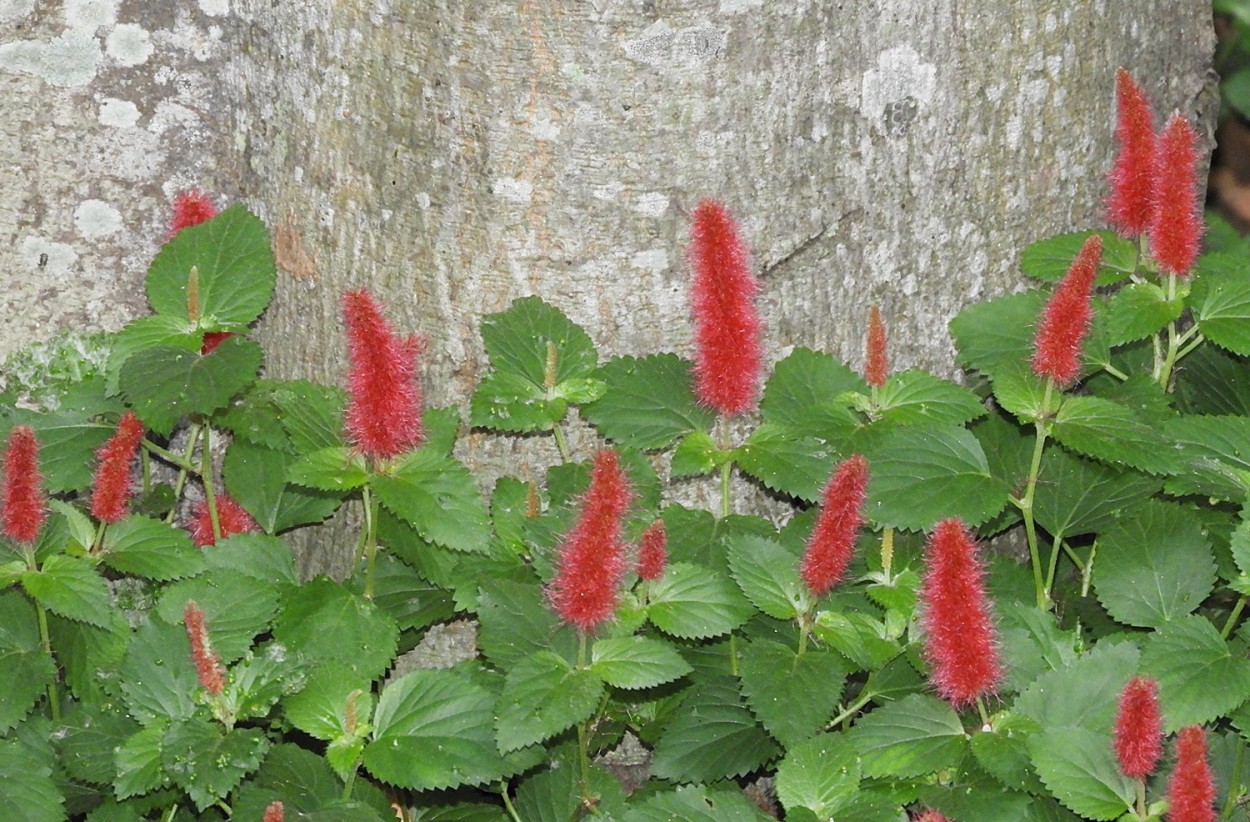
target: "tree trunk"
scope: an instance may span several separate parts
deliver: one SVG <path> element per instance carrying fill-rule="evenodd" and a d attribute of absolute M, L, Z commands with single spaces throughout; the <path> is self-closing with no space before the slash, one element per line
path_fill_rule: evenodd
<path fill-rule="evenodd" d="M 176 12 L 157 2 L 99 2 L 101 20 L 70 21 L 17 0 L 0 11 L 0 69 L 8 111 L 0 155 L 23 174 L 0 176 L 0 269 L 11 284 L 0 297 L 6 320 L 0 355 L 59 327 L 114 328 L 141 309 L 141 271 L 162 235 L 169 194 L 194 182 L 244 201 L 270 223 L 283 278 L 261 329 L 272 375 L 340 382 L 343 363 L 338 297 L 345 288 L 371 287 L 400 328 L 417 330 L 430 341 L 422 372 L 427 394 L 435 403 L 462 403 L 485 368 L 477 321 L 523 295 L 539 294 L 583 325 L 604 353 L 690 352 L 685 258 L 688 210 L 703 196 L 719 197 L 740 217 L 763 279 L 767 345 L 773 358 L 798 345 L 821 347 L 859 366 L 868 304 L 879 303 L 890 328 L 893 365 L 954 373 L 947 322 L 966 303 L 1019 286 L 1018 253 L 1027 243 L 1052 233 L 1102 225 L 1112 141 L 1114 71 L 1125 65 L 1166 114 L 1175 108 L 1209 125 L 1214 115 L 1210 0 L 1003 2 L 999 0 L 878 0 L 864 3 L 673 0 L 504 3 L 212 0 Z M 465 455 L 476 468 L 498 459 L 498 444 L 477 436 Z M 51 70 L 48 59 L 63 52 L 82 61 L 95 54 L 94 72 Z"/>

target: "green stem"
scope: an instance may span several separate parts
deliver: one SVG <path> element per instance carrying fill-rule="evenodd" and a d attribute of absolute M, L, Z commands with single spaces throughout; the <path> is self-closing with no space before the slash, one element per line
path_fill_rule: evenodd
<path fill-rule="evenodd" d="M 565 435 L 559 423 L 554 423 L 552 429 L 555 440 L 561 459 L 562 463 L 568 464 L 571 458 L 570 451 Z"/>
<path fill-rule="evenodd" d="M 1064 542 L 1061 545 L 1064 552 L 1073 563 L 1075 567 L 1083 573 L 1085 569 L 1085 561 L 1078 556 L 1073 548 L 1068 543 Z"/>
<path fill-rule="evenodd" d="M 499 791 L 505 808 L 510 818 L 516 822 L 523 822 L 511 800 L 508 789 L 508 785 L 506 781 L 501 781 Z"/>
<path fill-rule="evenodd" d="M 1146 786 L 1144 780 L 1137 778 L 1135 787 L 1136 797 L 1136 811 L 1138 816 L 1143 819 L 1147 818 L 1147 807 Z"/>
<path fill-rule="evenodd" d="M 1245 745 L 1237 745 L 1233 766 L 1228 783 L 1230 787 L 1227 793 L 1226 803 L 1221 813 L 1220 819 L 1232 819 L 1234 810 L 1244 795 L 1242 788 L 1241 774 Z"/>
<path fill-rule="evenodd" d="M 988 732 L 992 731 L 992 725 L 982 697 L 977 697 L 976 703 L 979 714 L 983 724 L 982 729 L 983 732 Z"/>
<path fill-rule="evenodd" d="M 1171 321 L 1166 328 L 1167 345 L 1163 360 L 1158 370 L 1158 382 L 1165 391 L 1170 391 L 1170 383 L 1174 367 L 1178 357 L 1180 343 L 1178 338 L 1176 321 Z M 1177 275 L 1169 274 L 1166 279 L 1167 287 L 1167 298 L 1169 302 L 1175 300 L 1177 287 Z"/>
<path fill-rule="evenodd" d="M 1088 597 L 1092 576 L 1092 570 L 1096 553 L 1097 541 L 1091 547 L 1090 552 L 1082 571 L 1082 577 L 1081 598 Z"/>
<path fill-rule="evenodd" d="M 203 442 L 201 448 L 201 478 L 204 488 L 206 503 L 209 513 L 215 542 L 222 540 L 222 535 L 216 501 L 215 482 L 211 462 L 211 426 L 205 425 L 203 429 Z"/>
<path fill-rule="evenodd" d="M 1046 579 L 1045 584 L 1045 595 L 1046 601 L 1050 601 L 1050 596 L 1053 589 L 1057 566 L 1058 558 L 1061 550 L 1062 542 L 1061 533 L 1054 536 L 1050 554 Z"/>
<path fill-rule="evenodd" d="M 193 422 L 189 429 L 185 453 L 179 458 L 164 449 L 159 449 L 158 453 L 168 454 L 179 468 L 179 472 L 175 480 L 174 489 L 174 499 L 176 500 L 180 497 L 188 475 L 192 468 L 192 458 L 195 446 L 199 439 L 200 431 L 199 424 Z M 168 513 L 165 519 L 167 523 L 172 523 L 177 513 L 177 505 L 175 504 Z M 145 441 L 145 447 L 151 445 Z"/>
<path fill-rule="evenodd" d="M 866 687 L 857 699 L 830 722 L 826 727 L 832 729 L 845 722 L 855 715 L 867 704 L 871 701 L 874 695 Z"/>
<path fill-rule="evenodd" d="M 577 724 L 578 750 L 578 757 L 580 777 L 582 805 L 588 807 L 592 799 L 589 785 L 590 777 L 590 762 L 588 750 L 589 740 L 589 720 Z M 588 668 L 588 652 L 587 635 L 579 630 L 578 662 L 577 666 L 579 671 Z"/>
<path fill-rule="evenodd" d="M 1128 381 L 1129 376 L 1112 365 L 1108 363 L 1109 364 L 1104 365 L 1104 370 L 1120 381 Z"/>
<path fill-rule="evenodd" d="M 1181 343 L 1182 346 L 1178 353 L 1176 358 L 1178 361 L 1186 357 L 1205 342 L 1205 336 L 1198 334 L 1186 344 L 1183 337 Z"/>
<path fill-rule="evenodd" d="M 1046 585 L 1043 574 L 1033 511 L 1033 505 L 1037 483 L 1040 472 L 1040 464 L 1048 434 L 1048 426 L 1044 420 L 1040 419 L 1035 423 L 1036 433 L 1035 445 L 1027 480 L 1026 491 L 1022 499 L 1017 503 L 1022 511 L 1033 573 L 1038 607 L 1045 610 L 1048 602 Z M 1042 405 L 1043 413 L 1049 414 L 1050 404 L 1055 385 L 1053 379 L 1048 378 L 1045 389 Z"/>
<path fill-rule="evenodd" d="M 1228 618 L 1221 632 L 1221 637 L 1225 639 L 1229 637 L 1239 618 L 1247 602 L 1247 596 L 1241 595 Z"/>
<path fill-rule="evenodd" d="M 146 446 L 151 444 L 144 440 L 145 447 L 140 450 L 140 458 L 142 478 L 142 493 L 145 495 L 151 492 L 151 454 Z"/>
<path fill-rule="evenodd" d="M 721 483 L 721 517 L 728 517 L 731 511 L 730 483 L 733 461 L 728 459 L 722 464 L 720 477 Z M 718 418 L 717 429 L 717 444 L 719 449 L 727 452 L 731 450 L 729 426 L 728 417 L 722 416 Z"/>
<path fill-rule="evenodd" d="M 377 534 L 376 530 L 377 512 L 377 501 L 372 494 L 370 488 L 368 484 L 363 487 L 362 500 L 364 509 L 365 523 L 364 549 L 366 560 L 366 573 L 364 587 L 364 595 L 366 599 L 372 599 L 374 586 L 374 575 L 377 550 Z"/>
<path fill-rule="evenodd" d="M 54 669 L 58 666 L 52 650 L 46 610 L 43 604 L 39 600 L 34 599 L 37 615 L 38 624 L 42 646 Z M 51 717 L 54 722 L 59 722 L 61 716 L 60 712 L 59 693 L 56 680 L 47 684 L 46 689 Z M 38 571 L 39 567 L 34 553 L 33 546 L 23 546 L 27 567 L 32 571 Z"/>
<path fill-rule="evenodd" d="M 343 801 L 349 801 L 351 797 L 357 773 L 360 763 L 358 762 L 356 766 L 348 775 L 346 779 L 342 796 Z"/>
<path fill-rule="evenodd" d="M 163 817 L 162 822 L 172 822 L 177 813 L 178 809 L 178 805 L 172 805 L 169 809 L 166 815 Z"/>
<path fill-rule="evenodd" d="M 164 460 L 185 471 L 192 472 L 196 470 L 191 460 L 191 452 L 199 437 L 198 426 L 192 426 L 188 439 L 190 446 L 186 454 L 180 455 L 170 451 L 146 439 L 142 441 L 144 457 L 150 459 L 150 454 L 155 454 Z M 150 479 L 150 467 L 147 467 L 147 459 L 145 459 L 145 482 Z"/>
<path fill-rule="evenodd" d="M 729 636 L 730 674 L 735 677 L 739 676 L 738 651 L 737 647 L 736 634 L 731 632 Z"/>

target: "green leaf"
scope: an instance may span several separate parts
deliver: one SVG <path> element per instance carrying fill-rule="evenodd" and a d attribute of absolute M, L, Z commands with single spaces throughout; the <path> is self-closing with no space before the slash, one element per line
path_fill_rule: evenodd
<path fill-rule="evenodd" d="M 1068 537 L 1105 530 L 1118 520 L 1125 509 L 1138 500 L 1150 498 L 1159 488 L 1158 480 L 1133 472 L 1122 471 L 1101 463 L 1092 462 L 1055 448 L 1049 448 L 1043 457 L 1034 499 L 1035 521 L 1050 534 Z"/>
<path fill-rule="evenodd" d="M 215 569 L 227 569 L 283 589 L 284 584 L 299 585 L 299 579 L 291 547 L 281 539 L 270 535 L 254 533 L 241 533 L 232 535 L 216 543 L 211 550 L 204 553 L 208 566 Z"/>
<path fill-rule="evenodd" d="M 201 811 L 225 798 L 247 774 L 258 768 L 270 744 L 261 729 L 237 728 L 226 730 L 218 723 L 196 717 L 171 725 L 162 743 L 162 765 L 174 782 L 186 791 L 196 806 Z"/>
<path fill-rule="evenodd" d="M 679 787 L 674 791 L 655 794 L 638 805 L 631 806 L 623 818 L 623 822 L 672 822 L 677 819 L 686 822 L 765 822 L 772 817 L 766 816 L 748 801 L 740 791 L 714 790 L 701 785 Z"/>
<path fill-rule="evenodd" d="M 251 647 L 256 636 L 269 630 L 272 621 L 279 608 L 279 590 L 277 584 L 255 578 L 231 569 L 217 568 L 196 577 L 175 583 L 166 588 L 158 601 L 157 612 L 164 621 L 172 625 L 182 625 L 187 601 L 195 600 L 205 613 L 205 623 L 214 649 L 228 663 L 241 657 Z"/>
<path fill-rule="evenodd" d="M 1053 409 L 1047 409 L 1046 383 L 1038 377 L 1024 364 L 1003 365 L 993 377 L 994 398 L 999 406 L 1010 413 L 1023 423 L 1029 425 L 1038 419 L 1049 416 Z M 1049 401 L 1052 407 L 1055 403 L 1053 396 Z"/>
<path fill-rule="evenodd" d="M 131 515 L 106 529 L 101 562 L 119 572 L 162 581 L 179 579 L 200 573 L 206 567 L 202 552 L 194 545 L 186 531 L 162 521 L 139 515 Z"/>
<path fill-rule="evenodd" d="M 1236 654 L 1209 621 L 1199 616 L 1182 616 L 1163 626 L 1147 638 L 1142 655 L 1142 669 L 1160 682 L 1159 696 L 1168 733 L 1190 724 L 1203 724 L 1231 712 L 1250 697 L 1250 661 Z"/>
<path fill-rule="evenodd" d="M 210 354 L 202 356 L 197 352 L 169 346 L 146 349 L 133 354 L 122 367 L 119 380 L 120 388 L 144 424 L 157 433 L 168 436 L 181 418 L 193 413 L 208 415 L 219 409 L 254 382 L 264 356 L 259 345 L 240 336 L 233 336 L 223 342 Z"/>
<path fill-rule="evenodd" d="M 338 493 L 318 493 L 299 488 L 287 482 L 287 476 L 295 458 L 280 450 L 237 440 L 227 450 L 222 469 L 227 490 L 232 497 L 245 508 L 265 532 L 273 533 L 301 524 L 321 522 L 336 510 L 341 501 Z"/>
<path fill-rule="evenodd" d="M 1060 629 L 1052 613 L 1017 602 L 999 602 L 996 609 L 997 623 L 1007 674 L 1006 691 L 1023 691 L 1039 676 L 1047 672 L 1065 669 L 1077 660 L 1075 633 Z"/>
<path fill-rule="evenodd" d="M 583 407 L 582 414 L 604 436 L 619 443 L 646 451 L 665 448 L 678 438 L 693 431 L 708 431 L 715 419 L 714 412 L 697 404 L 691 386 L 690 363 L 672 354 L 660 354 L 642 358 L 620 357 L 608 361 L 599 370 L 598 375 L 607 387 L 601 398 Z"/>
<path fill-rule="evenodd" d="M 423 790 L 482 784 L 500 778 L 508 769 L 496 749 L 493 721 L 496 700 L 488 691 L 454 669 L 413 671 L 391 682 L 380 695 L 374 721 L 374 737 L 364 750 L 364 764 L 375 777 L 398 787 Z"/>
<path fill-rule="evenodd" d="M 54 761 L 50 753 L 46 756 L 38 756 L 18 738 L 0 739 L 0 782 L 3 786 L 4 809 L 8 818 L 25 822 L 60 822 L 67 817 L 63 804 L 64 798 L 53 777 Z"/>
<path fill-rule="evenodd" d="M 705 474 L 714 470 L 730 457 L 729 453 L 720 450 L 710 435 L 703 431 L 694 431 L 684 437 L 673 452 L 670 469 L 670 475 L 673 479 Z"/>
<path fill-rule="evenodd" d="M 274 621 L 273 637 L 292 651 L 325 664 L 338 662 L 367 679 L 377 678 L 391 666 L 397 650 L 398 629 L 393 619 L 379 610 L 375 605 L 327 579 L 318 577 L 305 584 L 287 598 L 285 611 Z"/>
<path fill-rule="evenodd" d="M 47 414 L 19 413 L 11 417 L 13 424 L 28 424 L 34 429 L 39 446 L 38 459 L 44 491 L 54 493 L 84 489 L 92 484 L 96 462 L 94 451 L 116 431 L 114 426 L 95 422 L 85 415 L 70 413 Z M 0 403 L 0 413 L 4 409 Z"/>
<path fill-rule="evenodd" d="M 743 471 L 757 479 L 770 489 L 810 502 L 819 501 L 837 455 L 827 446 L 813 437 L 795 436 L 793 432 L 766 423 L 759 426 L 750 436 L 744 445 L 734 450 L 732 456 Z"/>
<path fill-rule="evenodd" d="M 778 797 L 789 813 L 800 807 L 809 809 L 821 819 L 833 818 L 857 796 L 861 773 L 858 752 L 854 750 L 845 734 L 820 734 L 788 747 L 787 752 L 777 769 L 776 786 Z"/>
<path fill-rule="evenodd" d="M 88 560 L 59 554 L 47 557 L 38 571 L 29 571 L 22 575 L 22 585 L 30 596 L 50 611 L 68 618 L 103 627 L 108 625 L 108 613 L 111 603 L 108 587 Z"/>
<path fill-rule="evenodd" d="M 888 431 L 869 451 L 870 479 L 865 513 L 868 519 L 882 526 L 910 530 L 925 530 L 941 519 L 957 516 L 972 527 L 988 521 L 1007 504 L 1008 490 L 1004 483 L 990 474 L 987 461 L 979 441 L 964 428 L 913 426 Z"/>
<path fill-rule="evenodd" d="M 479 494 L 474 476 L 458 461 L 435 453 L 427 447 L 418 450 L 405 458 L 392 475 L 378 475 L 373 478 L 372 484 L 380 502 L 398 517 L 412 525 L 422 537 L 432 542 L 460 551 L 484 553 L 489 548 L 490 528 L 488 514 Z"/>
<path fill-rule="evenodd" d="M 268 234 L 262 222 L 242 206 L 234 205 L 202 224 L 184 229 L 164 245 L 153 261 L 148 273 L 146 284 L 148 298 L 155 313 L 188 320 L 188 277 L 193 266 L 197 271 L 201 328 L 239 330 L 254 321 L 269 303 L 274 291 L 276 270 Z"/>
<path fill-rule="evenodd" d="M 1216 567 L 1203 526 L 1187 509 L 1179 505 L 1147 500 L 1135 506 L 1100 535 L 1093 581 L 1099 600 L 1111 615 L 1120 622 L 1139 627 L 1157 627 L 1194 611 L 1211 592 L 1215 584 Z"/>
<path fill-rule="evenodd" d="M 555 750 L 546 767 L 525 778 L 516 788 L 515 807 L 518 818 L 526 820 L 569 820 L 580 819 L 584 810 L 582 795 L 583 789 L 575 752 L 568 747 Z M 624 796 L 620 781 L 603 768 L 592 766 L 588 772 L 589 794 L 595 802 L 595 812 L 587 818 L 604 817 L 608 819 L 620 819 L 613 812 L 613 805 L 623 805 Z M 497 817 L 482 818 L 482 822 L 502 822 L 502 817 Z"/>
<path fill-rule="evenodd" d="M 344 445 L 341 434 L 346 395 L 342 389 L 299 380 L 281 382 L 274 388 L 273 399 L 280 412 L 280 420 L 295 454 L 305 454 L 325 448 L 331 448 Z"/>
<path fill-rule="evenodd" d="M 115 753 L 119 740 L 127 739 L 141 728 L 114 703 L 104 704 L 71 703 L 64 711 L 63 718 L 53 733 L 53 742 L 66 773 L 75 779 L 98 785 L 111 785 L 116 777 Z"/>
<path fill-rule="evenodd" d="M 1110 285 L 1128 278 L 1135 272 L 1139 254 L 1136 243 L 1125 239 L 1108 230 L 1082 231 L 1054 236 L 1032 243 L 1022 252 L 1020 266 L 1024 273 L 1041 280 L 1056 282 L 1066 274 L 1087 239 L 1095 233 L 1102 238 L 1103 252 L 1095 283 L 1099 286 Z"/>
<path fill-rule="evenodd" d="M 117 774 L 114 784 L 117 798 L 124 799 L 145 793 L 169 783 L 169 779 L 162 769 L 162 745 L 167 726 L 164 720 L 157 720 L 154 724 L 130 736 L 117 749 L 114 760 Z"/>
<path fill-rule="evenodd" d="M 115 335 L 109 354 L 106 387 L 108 395 L 113 396 L 119 393 L 119 380 L 122 367 L 130 356 L 139 351 L 160 347 L 174 347 L 198 353 L 202 345 L 202 334 L 195 331 L 193 326 L 185 317 L 180 318 L 158 314 L 139 318 L 131 322 Z"/>
<path fill-rule="evenodd" d="M 957 426 L 983 416 L 986 412 L 978 397 L 968 389 L 919 370 L 908 370 L 891 376 L 878 394 L 883 420 L 907 425 L 919 423 Z"/>
<path fill-rule="evenodd" d="M 1178 299 L 1169 301 L 1161 287 L 1153 283 L 1133 283 L 1122 288 L 1110 299 L 1107 309 L 1107 325 L 1110 345 L 1116 346 L 1146 338 L 1156 333 L 1179 318 L 1184 309 L 1184 303 Z"/>
<path fill-rule="evenodd" d="M 48 621 L 49 637 L 57 656 L 57 660 L 64 671 L 64 681 L 72 693 L 81 701 L 101 701 L 106 690 L 111 691 L 115 680 L 113 673 L 125 655 L 132 635 L 131 628 L 121 608 L 115 607 L 109 613 L 109 627 L 103 628 L 51 615 Z"/>
<path fill-rule="evenodd" d="M 15 591 L 0 591 L 0 734 L 6 733 L 20 722 L 38 702 L 48 684 L 55 680 L 56 672 L 52 659 L 43 649 L 39 633 L 36 610 L 26 597 Z"/>
<path fill-rule="evenodd" d="M 602 696 L 604 688 L 603 680 L 592 671 L 575 668 L 560 656 L 549 651 L 540 651 L 521 660 L 508 672 L 503 697 L 499 700 L 497 723 L 499 751 L 506 753 L 543 741 L 566 729 L 586 720 L 593 714 Z"/>
<path fill-rule="evenodd" d="M 1195 274 L 1189 298 L 1199 329 L 1206 338 L 1225 349 L 1241 355 L 1250 355 L 1250 285 L 1245 274 L 1246 264 L 1242 256 L 1216 254 L 1204 256 Z"/>
<path fill-rule="evenodd" d="M 744 652 L 741 664 L 742 691 L 753 711 L 768 731 L 787 749 L 819 732 L 830 720 L 839 701 L 847 671 L 839 655 L 826 651 L 810 650 L 798 655 L 790 647 L 768 640 L 754 640 Z"/>
<path fill-rule="evenodd" d="M 1176 376 L 1175 395 L 1178 407 L 1190 414 L 1231 415 L 1250 416 L 1250 365 L 1245 358 L 1234 355 L 1215 346 L 1201 346 L 1185 358 L 1184 366 Z"/>
<path fill-rule="evenodd" d="M 1033 719 L 1016 714 L 1005 712 L 993 716 L 993 731 L 972 734 L 970 746 L 977 764 L 1007 788 L 1026 791 L 1032 794 L 1044 794 L 1044 787 L 1033 769 L 1031 756 L 1027 747 L 1029 741 L 1043 730 Z"/>
<path fill-rule="evenodd" d="M 1125 465 L 1154 474 L 1174 473 L 1179 467 L 1175 452 L 1160 432 L 1140 421 L 1130 409 L 1112 401 L 1090 396 L 1067 396 L 1053 422 L 1052 433 L 1056 440 L 1074 451 L 1101 461 Z"/>
<path fill-rule="evenodd" d="M 662 779 L 686 783 L 710 782 L 751 772 L 779 753 L 777 747 L 756 722 L 751 712 L 744 704 L 733 678 L 723 677 L 704 682 L 682 700 L 673 719 L 664 730 L 656 743 L 652 763 L 652 774 Z"/>
<path fill-rule="evenodd" d="M 673 563 L 667 567 L 663 577 L 652 584 L 647 614 L 652 623 L 663 632 L 676 637 L 690 639 L 701 639 L 724 635 L 742 625 L 756 612 L 731 580 L 715 572 L 685 563 Z"/>
<path fill-rule="evenodd" d="M 1110 728 L 1116 712 L 1120 693 L 1127 682 L 1137 671 L 1139 653 L 1136 647 L 1128 643 L 1102 642 L 1064 669 L 1039 675 L 1017 700 L 1015 710 L 1046 728 L 1071 727 Z"/>
<path fill-rule="evenodd" d="M 959 352 L 958 361 L 963 367 L 977 370 L 994 377 L 1004 368 L 1013 368 L 1030 361 L 1034 351 L 1034 328 L 1047 296 L 1041 289 L 1008 295 L 969 305 L 950 322 L 950 329 Z"/>
<path fill-rule="evenodd" d="M 401 630 L 418 629 L 451 619 L 456 610 L 452 596 L 449 592 L 426 581 L 410 566 L 387 552 L 376 556 L 373 580 L 373 591 L 372 602 L 393 618 Z M 363 574 L 358 574 L 346 581 L 353 591 L 362 595 L 365 582 Z"/>
<path fill-rule="evenodd" d="M 471 401 L 470 421 L 473 426 L 492 430 L 519 433 L 549 430 L 566 415 L 568 403 L 562 399 L 548 396 L 547 390 L 540 384 L 536 384 L 524 376 L 510 372 L 490 371 L 481 380 L 474 391 Z"/>
<path fill-rule="evenodd" d="M 1250 416 L 1187 416 L 1168 420 L 1164 425 L 1164 434 L 1174 440 L 1188 470 L 1168 480 L 1167 491 L 1178 494 L 1201 493 L 1227 497 L 1236 500 L 1241 500 L 1250 488 Z"/>
<path fill-rule="evenodd" d="M 1136 782 L 1121 774 L 1106 732 L 1077 727 L 1049 728 L 1030 739 L 1028 745 L 1036 771 L 1049 790 L 1068 808 L 1085 818 L 1100 820 L 1117 819 L 1131 809 L 1136 795 Z"/>
<path fill-rule="evenodd" d="M 795 619 L 809 609 L 810 598 L 798 571 L 798 559 L 778 543 L 772 540 L 748 535 L 742 535 L 729 539 L 728 554 L 731 573 L 745 596 L 761 611 L 776 619 L 786 620 Z"/>
<path fill-rule="evenodd" d="M 870 389 L 859 375 L 827 354 L 800 347 L 776 364 L 764 390 L 761 405 L 761 416 L 766 423 L 792 429 L 805 435 L 840 444 L 858 428 L 860 421 L 847 402 L 839 400 L 843 395 L 856 394 L 867 395 Z"/>
<path fill-rule="evenodd" d="M 817 616 L 814 628 L 814 635 L 851 661 L 857 670 L 874 671 L 899 654 L 902 649 L 898 643 L 887 636 L 885 625 L 878 619 L 868 614 L 845 611 L 820 611 Z"/>
<path fill-rule="evenodd" d="M 864 716 L 850 733 L 850 742 L 860 754 L 864 774 L 869 776 L 913 777 L 935 772 L 953 766 L 965 750 L 967 736 L 958 717 L 949 705 L 930 695 L 913 694 L 895 702 L 887 704 Z"/>
<path fill-rule="evenodd" d="M 345 446 L 335 446 L 317 450 L 303 455 L 287 469 L 287 478 L 290 482 L 309 488 L 342 493 L 366 485 L 369 477 L 363 458 Z"/>
<path fill-rule="evenodd" d="M 295 727 L 320 740 L 329 741 L 358 732 L 359 727 L 367 727 L 372 717 L 373 703 L 370 680 L 340 664 L 319 665 L 310 672 L 306 684 L 299 692 L 285 696 L 282 701 L 286 717 Z M 357 728 L 347 728 L 347 715 L 350 703 Z"/>
<path fill-rule="evenodd" d="M 538 386 L 545 386 L 549 361 L 549 344 L 555 345 L 554 385 L 571 379 L 588 377 L 596 367 L 598 358 L 592 340 L 581 327 L 571 321 L 559 310 L 534 295 L 515 300 L 507 311 L 484 316 L 481 323 L 482 338 L 493 367 L 498 371 L 524 377 Z"/>
<path fill-rule="evenodd" d="M 691 671 L 689 664 L 668 643 L 639 636 L 597 638 L 592 647 L 592 662 L 590 670 L 596 675 L 612 686 L 627 689 L 649 688 L 678 679 Z"/>
<path fill-rule="evenodd" d="M 576 658 L 577 639 L 570 630 L 561 630 L 558 620 L 547 604 L 541 588 L 536 584 L 523 584 L 505 580 L 483 579 L 481 583 L 481 594 L 479 598 L 479 629 L 478 644 L 483 654 L 500 669 L 508 670 L 538 651 L 552 650 L 569 660 Z"/>
<path fill-rule="evenodd" d="M 287 820 L 296 818 L 312 822 L 383 822 L 395 816 L 384 793 L 367 780 L 355 779 L 349 802 L 343 800 L 344 786 L 323 757 L 292 744 L 278 744 L 271 748 L 258 771 L 240 785 L 231 802 L 232 818 L 238 820 L 260 820 L 271 801 L 278 800 L 283 802 Z"/>
<path fill-rule="evenodd" d="M 192 661 L 190 644 L 184 627 L 170 624 L 153 617 L 136 631 L 120 669 L 122 693 L 130 714 L 143 725 L 188 718 L 194 713 L 199 685 L 198 676 Z"/>

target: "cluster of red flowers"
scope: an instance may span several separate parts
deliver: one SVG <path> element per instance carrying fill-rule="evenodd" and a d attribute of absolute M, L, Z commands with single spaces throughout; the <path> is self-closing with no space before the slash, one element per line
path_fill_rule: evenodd
<path fill-rule="evenodd" d="M 1125 70 L 1118 71 L 1116 88 L 1117 114 L 1116 137 L 1121 147 L 1110 175 L 1112 192 L 1109 204 L 1109 219 L 1122 236 L 1135 237 L 1145 233 L 1149 239 L 1151 255 L 1164 272 L 1185 277 L 1191 272 L 1199 250 L 1202 228 L 1197 173 L 1197 135 L 1189 121 L 1178 113 L 1171 117 L 1160 134 L 1155 134 L 1153 110 L 1143 91 Z"/>
<path fill-rule="evenodd" d="M 200 224 L 214 217 L 219 213 L 216 205 L 208 194 L 198 189 L 192 189 L 178 193 L 174 198 L 172 214 L 169 233 L 171 237 L 186 228 Z"/>
<path fill-rule="evenodd" d="M 46 503 L 42 490 L 38 462 L 38 443 L 34 430 L 27 426 L 19 425 L 11 428 L 4 459 L 3 509 L 0 513 L 3 534 L 20 543 L 30 544 L 36 540 L 46 516 Z"/>
<path fill-rule="evenodd" d="M 658 519 L 646 528 L 641 538 L 640 542 L 637 572 L 641 579 L 651 581 L 659 579 L 663 574 L 667 561 L 667 536 L 664 521 Z"/>
<path fill-rule="evenodd" d="M 96 474 L 91 502 L 91 513 L 99 522 L 116 523 L 126 516 L 132 481 L 132 463 L 144 433 L 143 425 L 132 411 L 127 411 L 120 418 L 116 432 L 96 453 L 99 462 Z"/>
<path fill-rule="evenodd" d="M 383 315 L 380 307 L 368 291 L 357 290 L 344 293 L 343 304 L 349 361 L 348 376 L 349 401 L 345 414 L 345 425 L 349 440 L 362 453 L 374 459 L 390 459 L 421 444 L 424 440 L 416 362 L 420 344 L 417 338 L 400 336 L 393 331 Z"/>
<path fill-rule="evenodd" d="M 870 306 L 866 343 L 864 377 L 866 382 L 873 388 L 880 388 L 885 385 L 889 372 L 886 329 L 878 305 Z"/>
<path fill-rule="evenodd" d="M 866 498 L 868 478 L 868 462 L 863 456 L 857 454 L 840 463 L 835 469 L 824 490 L 823 503 L 817 522 L 808 541 L 801 567 L 801 577 L 813 596 L 822 596 L 841 580 L 851 560 L 854 545 L 864 521 L 862 510 Z"/>
<path fill-rule="evenodd" d="M 1102 240 L 1097 234 L 1088 238 L 1068 272 L 1058 285 L 1043 311 L 1035 333 L 1035 352 L 1032 362 L 1033 372 L 1039 376 L 1051 379 L 1059 387 L 1067 386 L 1079 376 L 1082 344 L 1092 322 L 1093 314 L 1090 303 L 1093 289 L 1093 284 L 1102 253 Z"/>
<path fill-rule="evenodd" d="M 219 657 L 212 648 L 208 633 L 203 610 L 194 600 L 188 600 L 184 607 L 184 621 L 191 647 L 192 657 L 201 686 L 212 695 L 219 695 L 225 687 L 225 672 Z"/>
<path fill-rule="evenodd" d="M 234 534 L 255 532 L 259 530 L 259 526 L 243 507 L 231 497 L 221 492 L 216 492 L 215 499 L 219 532 L 224 539 Z M 193 505 L 191 520 L 188 525 L 193 541 L 197 546 L 204 547 L 215 545 L 216 541 L 210 509 L 206 500 L 202 500 Z"/>

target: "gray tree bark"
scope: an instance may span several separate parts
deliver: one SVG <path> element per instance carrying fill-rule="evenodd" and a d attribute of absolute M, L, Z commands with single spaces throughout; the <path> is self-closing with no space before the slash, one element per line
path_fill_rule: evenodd
<path fill-rule="evenodd" d="M 825 348 L 858 366 L 869 303 L 880 303 L 890 329 L 894 365 L 954 373 L 947 323 L 966 303 L 1019 286 L 1018 253 L 1027 243 L 1056 232 L 1101 225 L 1112 142 L 1114 71 L 1124 65 L 1147 89 L 1162 116 L 1176 108 L 1208 125 L 1214 116 L 1210 0 L 869 0 L 671 0 L 502 3 L 473 0 L 200 0 L 196 3 L 0 0 L 0 161 L 16 173 L 0 176 L 1 355 L 58 328 L 115 328 L 142 310 L 142 271 L 163 234 L 169 195 L 193 183 L 247 203 L 271 224 L 283 277 L 260 331 L 274 376 L 340 381 L 343 365 L 338 296 L 345 288 L 370 287 L 386 302 L 397 325 L 422 332 L 431 344 L 422 366 L 427 393 L 436 403 L 462 403 L 485 367 L 477 320 L 520 296 L 539 293 L 585 327 L 605 353 L 690 352 L 685 253 L 688 209 L 703 196 L 720 197 L 741 219 L 765 286 L 763 307 L 772 357 L 800 344 Z M 498 458 L 490 437 L 476 436 L 465 454 L 476 467 Z"/>

